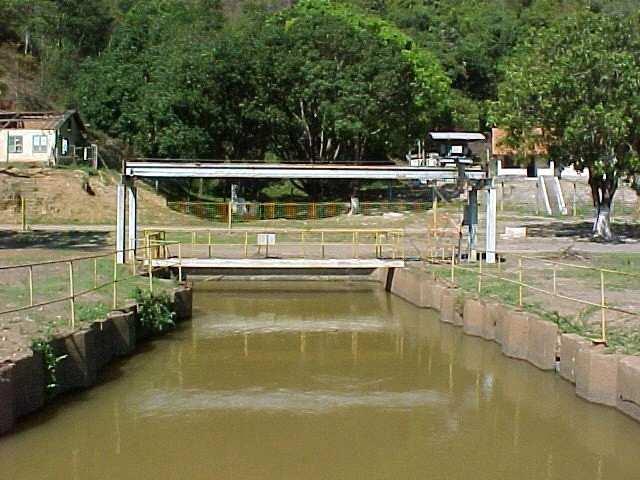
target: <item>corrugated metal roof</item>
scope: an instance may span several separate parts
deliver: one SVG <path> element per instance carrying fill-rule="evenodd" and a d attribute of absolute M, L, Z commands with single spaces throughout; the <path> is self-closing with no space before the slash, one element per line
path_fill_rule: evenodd
<path fill-rule="evenodd" d="M 76 110 L 70 110 L 65 112 L 0 112 L 0 129 L 23 129 L 46 130 L 56 130 L 70 117 L 76 114 Z"/>
<path fill-rule="evenodd" d="M 429 134 L 432 139 L 437 140 L 447 140 L 470 141 L 482 141 L 487 139 L 483 134 L 479 133 L 471 132 L 430 132 Z"/>
<path fill-rule="evenodd" d="M 520 152 L 524 152 L 528 155 L 544 155 L 548 154 L 548 148 L 543 139 L 543 130 L 540 128 L 534 128 L 531 133 L 540 137 L 540 141 L 535 144 L 534 146 L 527 149 L 521 148 L 520 149 L 514 148 L 504 145 L 504 141 L 506 138 L 508 133 L 506 130 L 497 128 L 492 128 L 492 151 L 493 155 L 504 156 L 509 155 L 513 156 L 518 154 Z"/>

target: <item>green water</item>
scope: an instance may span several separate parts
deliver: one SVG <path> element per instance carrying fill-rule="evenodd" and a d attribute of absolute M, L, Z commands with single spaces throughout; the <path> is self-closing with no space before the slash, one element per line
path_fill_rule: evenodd
<path fill-rule="evenodd" d="M 21 423 L 18 433 L 0 439 L 0 479 L 445 479 L 563 479 L 640 479 L 640 425 L 613 410 L 578 400 L 571 385 L 552 374 L 541 372 L 525 363 L 504 358 L 495 344 L 463 335 L 460 329 L 440 323 L 434 313 L 417 309 L 378 290 L 336 291 L 337 284 L 295 284 L 262 285 L 218 284 L 196 291 L 194 321 L 168 336 L 140 348 L 145 352 L 112 366 L 98 387 L 72 396 Z"/>

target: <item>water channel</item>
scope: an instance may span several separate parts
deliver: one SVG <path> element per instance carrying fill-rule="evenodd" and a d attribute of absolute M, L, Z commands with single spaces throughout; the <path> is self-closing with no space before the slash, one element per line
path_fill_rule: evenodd
<path fill-rule="evenodd" d="M 315 283 L 247 284 L 231 283 L 200 287 L 195 294 L 194 320 L 170 335 L 142 347 L 145 352 L 115 364 L 104 373 L 100 386 L 71 396 L 21 423 L 18 433 L 0 439 L 0 478 L 9 480 L 38 479 L 420 479 L 619 480 L 640 478 L 640 426 L 616 411 L 584 402 L 575 396 L 572 386 L 557 377 L 521 362 L 504 358 L 495 344 L 463 335 L 460 329 L 439 322 L 435 313 L 414 307 L 367 284 Z"/>

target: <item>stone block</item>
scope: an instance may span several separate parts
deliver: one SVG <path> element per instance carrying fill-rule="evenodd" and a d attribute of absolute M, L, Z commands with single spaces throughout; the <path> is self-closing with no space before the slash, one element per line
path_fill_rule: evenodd
<path fill-rule="evenodd" d="M 448 289 L 447 287 L 441 284 L 434 281 L 431 285 L 431 307 L 439 312 L 443 311 L 442 310 L 442 300 L 445 293 Z"/>
<path fill-rule="evenodd" d="M 485 311 L 485 305 L 481 301 L 469 298 L 465 300 L 463 318 L 463 329 L 465 333 L 474 336 L 482 336 Z"/>
<path fill-rule="evenodd" d="M 115 354 L 115 327 L 111 318 L 106 318 L 95 321 L 92 327 L 96 332 L 96 367 L 99 372 L 102 369 L 111 362 Z"/>
<path fill-rule="evenodd" d="M 127 313 L 119 311 L 114 311 L 109 313 L 107 318 L 113 323 L 113 352 L 115 356 L 125 356 L 130 354 L 134 351 L 136 344 L 135 314 L 132 311 Z"/>
<path fill-rule="evenodd" d="M 616 406 L 618 394 L 618 364 L 622 356 L 615 354 L 605 354 L 603 347 L 595 347 L 593 348 L 582 348 L 577 352 L 575 366 L 576 390 L 577 395 L 591 402 L 612 406 Z"/>
<path fill-rule="evenodd" d="M 0 435 L 8 432 L 12 430 L 15 424 L 16 417 L 15 392 L 15 384 L 13 380 L 13 371 L 14 365 L 10 363 L 6 363 L 4 364 L 0 364 Z"/>
<path fill-rule="evenodd" d="M 494 336 L 494 340 L 499 344 L 503 346 L 506 329 L 506 323 L 508 318 L 508 314 L 512 311 L 508 307 L 502 304 L 492 303 L 487 305 L 487 309 L 491 310 L 491 314 L 495 323 Z"/>
<path fill-rule="evenodd" d="M 388 273 L 388 268 L 377 268 L 372 272 L 371 277 L 372 280 L 382 284 L 383 285 L 385 285 Z"/>
<path fill-rule="evenodd" d="M 558 329 L 557 325 L 551 322 L 536 318 L 531 317 L 529 320 L 529 329 L 527 351 L 527 360 L 536 367 L 542 370 L 554 370 L 556 366 L 557 351 L 558 343 Z"/>
<path fill-rule="evenodd" d="M 513 311 L 505 309 L 502 320 L 500 331 L 499 337 L 502 339 L 502 351 L 508 357 L 526 360 L 527 358 L 529 327 L 529 316 L 523 312 Z"/>
<path fill-rule="evenodd" d="M 459 327 L 463 327 L 464 323 L 463 315 L 464 307 L 464 301 L 463 296 L 459 295 L 460 296 L 456 296 L 454 303 L 454 313 L 453 324 Z"/>
<path fill-rule="evenodd" d="M 442 322 L 453 324 L 455 320 L 456 313 L 456 298 L 458 293 L 456 289 L 451 289 L 443 288 L 441 294 L 440 317 Z"/>
<path fill-rule="evenodd" d="M 423 295 L 424 290 L 421 283 L 427 279 L 416 272 L 405 269 L 397 269 L 394 276 L 391 288 L 391 292 L 395 294 L 418 307 L 426 307 Z"/>
<path fill-rule="evenodd" d="M 496 330 L 499 317 L 502 315 L 502 308 L 500 304 L 489 302 L 485 303 L 484 312 L 484 317 L 482 327 L 482 331 L 481 336 L 488 340 L 495 340 L 496 334 Z"/>
<path fill-rule="evenodd" d="M 174 311 L 176 313 L 175 318 L 176 322 L 180 322 L 188 320 L 192 318 L 193 292 L 193 288 L 186 286 L 181 286 L 174 289 L 171 295 L 171 299 Z"/>
<path fill-rule="evenodd" d="M 637 420 L 640 421 L 640 356 L 626 356 L 620 359 L 618 366 L 617 391 L 616 405 L 619 410 Z"/>
<path fill-rule="evenodd" d="M 15 412 L 17 418 L 41 409 L 45 402 L 45 395 L 46 379 L 43 360 L 41 353 L 29 352 L 21 355 L 13 360 L 12 379 L 14 383 L 15 405 Z"/>
<path fill-rule="evenodd" d="M 575 384 L 575 366 L 577 353 L 582 348 L 591 348 L 592 342 L 582 336 L 575 334 L 562 334 L 560 342 L 560 365 L 559 372 L 561 377 Z"/>
<path fill-rule="evenodd" d="M 56 379 L 59 386 L 57 390 L 60 393 L 70 390 L 80 388 L 85 388 L 94 384 L 96 380 L 97 366 L 96 329 L 84 329 L 64 337 L 55 339 L 51 343 L 57 356 L 65 356 L 59 362 L 56 367 Z"/>

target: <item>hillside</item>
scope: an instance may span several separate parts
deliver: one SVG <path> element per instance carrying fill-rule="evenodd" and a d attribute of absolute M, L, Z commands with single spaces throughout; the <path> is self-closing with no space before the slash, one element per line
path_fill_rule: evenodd
<path fill-rule="evenodd" d="M 46 97 L 42 92 L 42 81 L 39 60 L 31 55 L 24 55 L 16 44 L 0 43 L 0 110 L 51 110 L 56 107 Z"/>
<path fill-rule="evenodd" d="M 118 179 L 118 174 L 112 171 L 101 171 L 89 173 L 81 170 L 33 167 L 25 168 L 7 167 L 0 170 L 0 224 L 20 224 L 20 199 L 25 198 L 27 209 L 27 220 L 29 224 L 63 224 L 114 225 L 116 216 L 116 186 Z M 179 222 L 186 225 L 199 222 L 194 217 L 180 214 L 172 211 L 167 207 L 165 199 L 145 184 L 139 183 L 140 224 L 163 224 Z"/>

